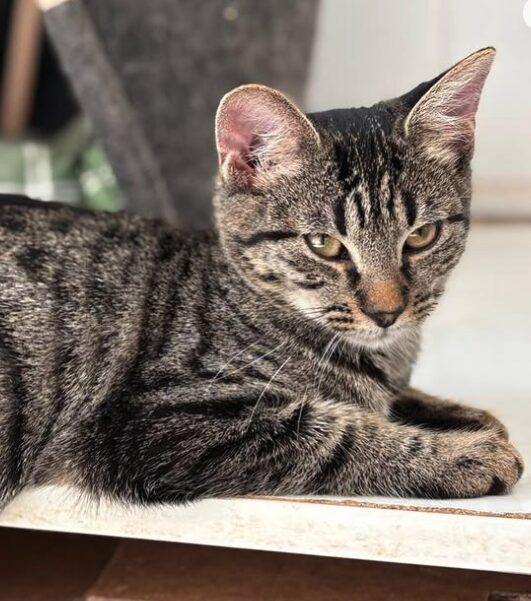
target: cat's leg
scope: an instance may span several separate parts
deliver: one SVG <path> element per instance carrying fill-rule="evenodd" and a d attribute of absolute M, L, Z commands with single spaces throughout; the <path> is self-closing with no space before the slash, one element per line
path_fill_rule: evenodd
<path fill-rule="evenodd" d="M 393 423 L 378 415 L 352 406 L 318 400 L 295 400 L 270 390 L 243 394 L 224 392 L 221 385 L 211 392 L 210 400 L 171 402 L 168 397 L 114 402 L 99 408 L 97 416 L 76 435 L 75 458 L 68 463 L 81 485 L 98 494 L 105 493 L 128 501 L 149 502 L 181 502 L 203 497 L 244 495 L 315 494 L 349 495 L 362 494 L 383 494 L 440 498 L 469 497 L 506 492 L 516 483 L 522 473 L 522 462 L 517 450 L 492 431 L 435 431 Z"/>
<path fill-rule="evenodd" d="M 486 429 L 494 431 L 503 438 L 508 439 L 508 433 L 506 427 L 494 416 L 490 412 L 451 401 L 438 398 L 412 388 L 406 388 L 398 397 L 391 406 L 391 419 L 403 423 L 441 430 L 477 430 Z"/>

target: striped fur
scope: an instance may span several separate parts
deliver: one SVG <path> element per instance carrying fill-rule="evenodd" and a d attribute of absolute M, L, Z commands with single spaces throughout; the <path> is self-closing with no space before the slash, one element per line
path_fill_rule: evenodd
<path fill-rule="evenodd" d="M 243 164 L 229 147 L 238 137 L 222 131 L 221 175 L 216 192 L 218 232 L 183 234 L 160 222 L 122 214 L 92 214 L 10 196 L 0 203 L 0 502 L 5 503 L 23 487 L 52 482 L 69 483 L 94 496 L 106 495 L 132 503 L 183 502 L 203 497 L 252 494 L 382 494 L 462 497 L 504 492 L 518 480 L 523 466 L 502 425 L 487 413 L 429 397 L 407 387 L 418 349 L 421 323 L 442 294 L 446 278 L 464 250 L 470 195 L 470 152 L 452 167 L 425 156 L 403 130 L 404 119 L 428 88 L 422 86 L 416 92 L 372 108 L 334 111 L 302 117 L 296 127 L 299 111 L 284 97 L 263 87 L 252 89 L 269 96 L 258 122 L 263 130 L 270 110 L 283 110 L 281 133 L 296 136 L 287 145 L 276 139 L 274 162 L 259 148 L 260 161 Z M 383 330 L 359 310 L 376 289 L 380 302 L 400 297 L 408 306 L 396 324 Z M 432 250 L 415 258 L 402 255 L 401 246 L 410 229 L 434 219 L 444 226 Z M 340 237 L 349 253 L 338 265 L 318 258 L 307 247 L 303 236 L 317 231 Z M 279 152 L 299 153 L 293 165 L 278 169 Z M 224 117 L 222 104 L 219 127 L 239 125 L 233 112 Z"/>

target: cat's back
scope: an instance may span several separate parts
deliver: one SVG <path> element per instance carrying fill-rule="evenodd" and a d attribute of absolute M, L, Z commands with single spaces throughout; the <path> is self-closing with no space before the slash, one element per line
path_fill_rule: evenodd
<path fill-rule="evenodd" d="M 162 325 L 178 300 L 174 292 L 182 289 L 198 264 L 197 256 L 205 245 L 161 222 L 125 214 L 96 213 L 80 211 L 54 203 L 45 203 L 14 196 L 0 197 L 0 390 L 17 376 L 26 390 L 16 396 L 57 398 L 59 388 L 62 396 L 72 398 L 103 397 L 113 385 L 122 378 L 149 341 L 145 336 L 160 334 Z"/>
<path fill-rule="evenodd" d="M 127 285 L 128 279 L 135 280 L 152 274 L 152 268 L 156 263 L 160 269 L 156 273 L 163 276 L 165 264 L 192 250 L 192 241 L 178 231 L 160 221 L 123 213 L 94 212 L 75 209 L 59 203 L 38 201 L 22 196 L 0 195 L 0 278 L 24 281 L 37 288 L 59 282 L 66 273 L 71 284 L 91 279 L 96 289 L 87 291 L 97 293 L 99 288 L 111 283 Z"/>

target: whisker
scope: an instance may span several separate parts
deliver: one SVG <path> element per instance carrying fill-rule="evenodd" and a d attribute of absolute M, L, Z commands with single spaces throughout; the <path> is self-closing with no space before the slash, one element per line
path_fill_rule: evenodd
<path fill-rule="evenodd" d="M 342 342 L 339 332 L 336 332 L 327 346 L 321 360 L 321 371 L 318 384 L 318 387 L 320 387 L 325 374 L 326 365 L 329 360 L 335 351 L 340 342 Z"/>
<path fill-rule="evenodd" d="M 291 358 L 291 356 L 287 358 L 273 374 L 258 397 L 258 398 L 251 412 L 248 422 L 248 429 L 251 424 L 256 410 L 263 396 L 268 388 L 275 378 L 289 361 Z"/>
<path fill-rule="evenodd" d="M 279 345 L 260 356 L 249 363 L 234 370 L 230 372 L 230 375 L 233 375 L 253 365 L 259 361 L 270 355 L 277 350 L 286 344 L 287 341 L 282 341 Z M 219 379 L 223 379 L 226 375 L 222 375 Z"/>
<path fill-rule="evenodd" d="M 239 351 L 229 359 L 226 363 L 222 365 L 214 376 L 209 383 L 209 387 L 217 380 L 220 375 L 226 368 L 229 364 L 239 356 L 241 355 L 250 348 L 258 343 L 260 341 L 254 341 Z"/>
<path fill-rule="evenodd" d="M 306 404 L 307 400 L 307 394 L 309 386 L 308 384 L 305 389 L 305 391 L 301 401 L 297 423 L 297 427 L 296 431 L 297 439 L 299 439 L 300 431 L 300 427 L 303 409 Z"/>

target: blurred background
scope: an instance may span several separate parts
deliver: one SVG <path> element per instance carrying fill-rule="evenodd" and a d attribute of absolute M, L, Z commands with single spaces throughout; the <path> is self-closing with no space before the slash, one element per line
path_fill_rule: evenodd
<path fill-rule="evenodd" d="M 211 0 L 201 3 L 190 0 L 40 0 L 0 0 L 0 192 L 15 192 L 110 210 L 125 208 L 174 220 L 185 227 L 205 227 L 211 223 L 210 190 L 216 165 L 213 135 L 213 117 L 220 95 L 235 85 L 254 80 L 279 87 L 311 110 L 370 104 L 402 93 L 438 73 L 476 49 L 489 45 L 497 46 L 498 56 L 480 105 L 474 175 L 475 181 L 474 215 L 482 220 L 531 218 L 531 29 L 523 20 L 523 0 L 407 0 L 269 0 Z"/>
<path fill-rule="evenodd" d="M 474 176 L 475 186 L 474 213 L 483 216 L 531 216 L 531 18 L 528 26 L 523 19 L 524 0 L 415 0 L 401 1 L 379 0 L 324 0 L 321 5 L 307 94 L 308 108 L 315 111 L 338 106 L 369 105 L 377 100 L 395 96 L 434 76 L 473 51 L 486 46 L 495 46 L 498 52 L 494 66 L 485 86 L 478 116 Z"/>

